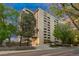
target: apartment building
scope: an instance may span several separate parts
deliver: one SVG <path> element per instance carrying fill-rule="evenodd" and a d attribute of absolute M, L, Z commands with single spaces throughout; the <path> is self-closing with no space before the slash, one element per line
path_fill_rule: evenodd
<path fill-rule="evenodd" d="M 51 15 L 47 12 L 43 10 L 40 8 L 38 8 L 35 12 L 31 12 L 35 14 L 34 15 L 36 19 L 36 25 L 35 29 L 36 27 L 35 35 L 31 38 L 32 42 L 31 41 L 32 46 L 39 46 L 49 43 L 50 42 L 54 42 L 54 38 L 53 34 L 54 30 L 54 23 L 55 17 Z M 21 12 L 21 13 L 25 12 L 23 13 L 29 13 L 27 12 L 31 10 L 24 8 Z M 21 16 L 19 21 L 21 22 L 22 21 Z M 20 31 L 21 29 L 21 27 L 19 26 Z M 46 42 L 47 40 L 47 43 Z"/>
<path fill-rule="evenodd" d="M 55 17 L 51 15 L 45 11 L 39 8 L 34 12 L 36 13 L 34 13 L 36 20 L 36 28 L 38 29 L 38 33 L 37 31 L 36 35 L 39 42 L 39 45 L 41 45 L 45 44 L 46 40 L 47 41 L 51 42 L 49 41 L 53 42 L 54 40 L 53 31 L 54 33 L 54 23 Z"/>

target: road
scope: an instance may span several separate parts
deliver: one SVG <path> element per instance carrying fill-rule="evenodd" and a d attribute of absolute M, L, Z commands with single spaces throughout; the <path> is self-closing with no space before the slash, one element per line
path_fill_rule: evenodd
<path fill-rule="evenodd" d="M 55 49 L 43 50 L 33 51 L 25 52 L 27 51 L 23 52 L 14 53 L 4 54 L 0 55 L 1 56 L 79 56 L 79 47 L 68 48 L 64 47 L 63 48 L 59 48 Z"/>

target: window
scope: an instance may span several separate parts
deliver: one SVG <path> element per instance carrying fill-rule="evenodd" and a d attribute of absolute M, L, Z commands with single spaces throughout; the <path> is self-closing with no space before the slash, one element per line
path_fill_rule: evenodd
<path fill-rule="evenodd" d="M 43 32 L 46 33 L 46 31 Z"/>
<path fill-rule="evenodd" d="M 50 17 L 47 18 L 50 19 Z"/>
<path fill-rule="evenodd" d="M 47 37 L 44 37 L 45 40 Z"/>
<path fill-rule="evenodd" d="M 50 26 L 50 24 L 47 25 Z"/>
<path fill-rule="evenodd" d="M 48 36 L 50 36 L 49 34 Z"/>
<path fill-rule="evenodd" d="M 50 22 L 47 23 L 50 24 Z"/>
<path fill-rule="evenodd" d="M 50 29 L 47 30 L 50 31 Z"/>
<path fill-rule="evenodd" d="M 45 32 L 44 35 L 46 35 Z"/>
<path fill-rule="evenodd" d="M 50 39 L 50 37 L 47 38 Z"/>
<path fill-rule="evenodd" d="M 43 29 L 46 30 L 46 28 Z"/>
<path fill-rule="evenodd" d="M 47 19 L 45 15 L 44 18 L 45 19 Z"/>
<path fill-rule="evenodd" d="M 50 34 L 50 32 L 47 33 Z"/>
<path fill-rule="evenodd" d="M 47 22 L 45 19 L 44 22 Z"/>
<path fill-rule="evenodd" d="M 49 29 L 51 28 L 49 27 L 48 27 Z"/>

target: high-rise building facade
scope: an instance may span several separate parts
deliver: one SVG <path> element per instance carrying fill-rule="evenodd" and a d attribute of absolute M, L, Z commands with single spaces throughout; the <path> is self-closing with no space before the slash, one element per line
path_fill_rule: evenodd
<path fill-rule="evenodd" d="M 47 12 L 39 8 L 34 12 L 31 13 L 33 13 L 36 20 L 36 25 L 35 30 L 36 28 L 35 34 L 32 38 L 31 40 L 32 40 L 31 44 L 33 45 L 31 46 L 40 46 L 44 44 L 50 43 L 50 42 L 54 42 L 54 38 L 53 34 L 54 30 L 54 23 L 55 17 L 51 15 Z M 21 13 L 24 12 L 25 13 L 29 13 L 26 11 L 31 11 L 27 9 L 23 9 L 21 12 Z M 19 21 L 21 22 L 22 21 L 21 16 Z M 21 28 L 18 29 L 21 30 Z M 47 40 L 47 43 L 46 42 Z"/>
<path fill-rule="evenodd" d="M 45 43 L 45 41 L 49 41 L 53 42 L 54 40 L 53 31 L 54 33 L 54 23 L 55 17 L 51 15 L 45 11 L 39 8 L 38 8 L 34 14 L 36 19 L 36 27 L 38 30 L 38 32 L 36 33 L 39 43 L 39 45 L 41 45 Z"/>

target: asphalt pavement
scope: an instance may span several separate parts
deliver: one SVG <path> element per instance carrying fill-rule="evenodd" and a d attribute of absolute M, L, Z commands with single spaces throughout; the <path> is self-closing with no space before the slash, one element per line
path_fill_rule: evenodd
<path fill-rule="evenodd" d="M 14 53 L 5 53 L 7 54 L 3 53 L 5 54 L 0 54 L 0 56 L 79 56 L 79 47 L 70 47 L 72 48 L 68 47 L 63 47 L 59 48 L 52 49 L 42 50 L 39 49 L 37 50 L 25 51 L 27 50 L 16 52 L 15 50 Z M 12 51 L 7 51 L 10 52 Z"/>

